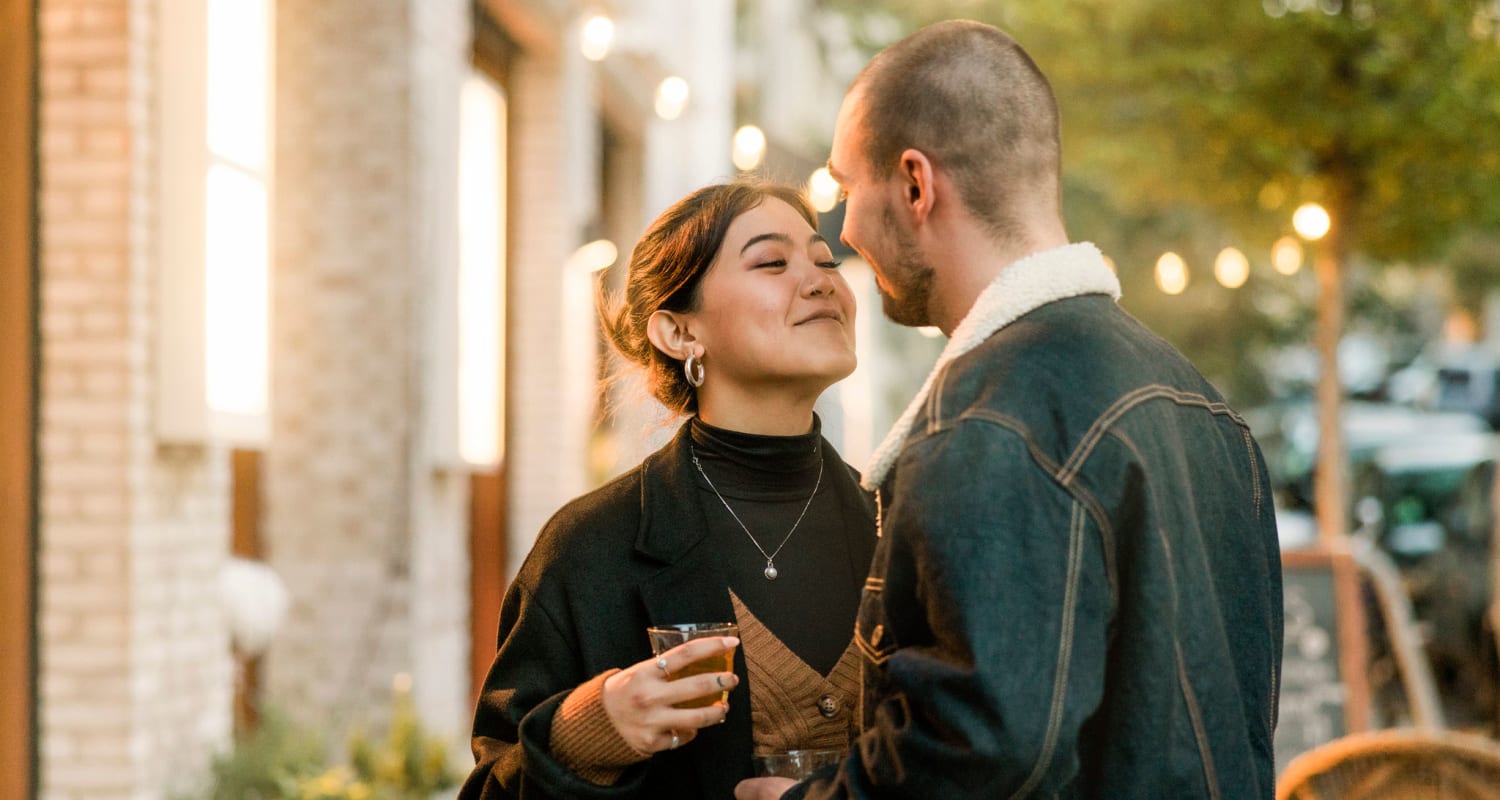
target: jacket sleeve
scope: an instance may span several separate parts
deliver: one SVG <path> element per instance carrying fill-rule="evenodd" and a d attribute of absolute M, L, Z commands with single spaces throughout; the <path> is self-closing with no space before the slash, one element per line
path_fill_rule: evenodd
<path fill-rule="evenodd" d="M 645 769 L 640 764 L 626 768 L 612 785 L 598 785 L 570 770 L 553 755 L 551 738 L 555 716 L 572 691 L 591 676 L 584 674 L 572 642 L 540 600 L 518 581 L 507 593 L 500 615 L 499 647 L 480 694 L 475 716 L 471 746 L 477 763 L 458 794 L 459 800 L 546 800 L 553 798 L 615 800 L 637 796 Z"/>
<path fill-rule="evenodd" d="M 857 624 L 867 662 L 865 729 L 841 766 L 788 792 L 787 798 L 1049 797 L 1076 777 L 1081 767 L 1074 743 L 1102 696 L 1111 599 L 1100 534 L 1088 512 L 1086 496 L 1073 493 L 1055 477 L 1060 469 L 1035 456 L 1018 433 L 997 423 L 971 419 L 906 446 L 890 485 L 882 537 Z"/>

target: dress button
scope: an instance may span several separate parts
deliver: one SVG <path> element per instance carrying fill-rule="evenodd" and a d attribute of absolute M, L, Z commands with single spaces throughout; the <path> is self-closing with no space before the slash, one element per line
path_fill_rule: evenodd
<path fill-rule="evenodd" d="M 840 705 L 838 699 L 830 694 L 826 694 L 819 698 L 817 705 L 821 715 L 826 718 L 832 718 L 836 716 L 839 710 Z"/>

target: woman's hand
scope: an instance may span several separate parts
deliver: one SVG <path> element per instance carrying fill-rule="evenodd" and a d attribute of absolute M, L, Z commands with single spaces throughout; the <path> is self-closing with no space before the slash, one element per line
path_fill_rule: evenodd
<path fill-rule="evenodd" d="M 778 800 L 787 790 L 797 785 L 797 781 L 785 778 L 769 777 L 748 779 L 740 782 L 736 787 L 734 796 L 736 800 Z"/>
<path fill-rule="evenodd" d="M 727 716 L 728 704 L 721 701 L 705 707 L 680 709 L 673 705 L 734 689 L 739 679 L 733 672 L 715 672 L 669 680 L 668 676 L 679 672 L 689 664 L 734 650 L 740 641 L 733 637 L 714 637 L 690 641 L 665 652 L 662 656 L 637 663 L 609 677 L 602 686 L 602 702 L 610 720 L 626 743 L 639 752 L 649 754 L 671 749 L 692 740 L 698 729 L 723 722 Z"/>

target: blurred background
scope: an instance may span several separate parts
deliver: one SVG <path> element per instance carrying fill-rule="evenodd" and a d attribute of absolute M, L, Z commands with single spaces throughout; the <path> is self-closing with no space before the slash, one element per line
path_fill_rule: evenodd
<path fill-rule="evenodd" d="M 749 171 L 806 187 L 831 241 L 843 214 L 824 164 L 842 91 L 872 53 L 923 23 L 952 16 L 982 19 L 1014 32 L 1053 81 L 1064 113 L 1065 208 L 1072 238 L 1097 242 L 1121 276 L 1125 307 L 1184 351 L 1249 418 L 1270 462 L 1287 561 L 1288 643 L 1277 765 L 1346 734 L 1401 727 L 1492 740 L 1500 729 L 1494 495 L 1500 396 L 1500 6 L 1496 0 L 1034 0 L 0 0 L 0 798 L 440 797 L 468 767 L 467 732 L 476 689 L 493 652 L 499 599 L 545 521 L 560 504 L 628 468 L 669 436 L 674 423 L 628 379 L 598 388 L 613 368 L 593 314 L 594 285 L 615 286 L 636 236 L 669 203 L 700 185 Z M 844 253 L 859 304 L 860 369 L 819 402 L 826 434 L 858 467 L 925 377 L 944 340 L 884 322 L 867 267 Z"/>

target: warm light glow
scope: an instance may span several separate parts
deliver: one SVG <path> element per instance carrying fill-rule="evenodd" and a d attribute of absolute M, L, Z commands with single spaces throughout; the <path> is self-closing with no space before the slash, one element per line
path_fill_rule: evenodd
<path fill-rule="evenodd" d="M 938 338 L 943 336 L 941 329 L 935 326 L 925 326 L 917 328 L 917 331 L 923 336 L 929 338 Z"/>
<path fill-rule="evenodd" d="M 1248 278 L 1250 267 L 1247 257 L 1238 249 L 1231 247 L 1227 247 L 1220 252 L 1215 261 L 1214 268 L 1215 277 L 1224 286 L 1231 289 L 1238 288 L 1244 284 Z"/>
<path fill-rule="evenodd" d="M 818 212 L 823 213 L 830 211 L 837 205 L 841 188 L 826 167 L 820 167 L 811 174 L 809 181 L 809 200 Z"/>
<path fill-rule="evenodd" d="M 688 101 L 690 93 L 689 85 L 683 78 L 676 76 L 669 76 L 661 81 L 657 88 L 655 104 L 655 110 L 659 117 L 668 121 L 677 119 L 682 113 Z"/>
<path fill-rule="evenodd" d="M 267 195 L 265 184 L 223 164 L 211 165 L 206 179 L 205 326 L 205 391 L 208 408 L 221 412 L 252 415 L 266 414 L 269 405 L 268 374 L 269 318 Z"/>
<path fill-rule="evenodd" d="M 1106 266 L 1113 272 L 1118 272 L 1117 263 L 1110 257 L 1105 254 L 1102 258 Z"/>
<path fill-rule="evenodd" d="M 584 57 L 592 61 L 600 61 L 607 57 L 615 35 L 615 27 L 613 22 L 608 16 L 600 15 L 594 15 L 586 19 L 582 26 L 580 33 L 580 49 Z"/>
<path fill-rule="evenodd" d="M 216 412 L 256 416 L 268 414 L 269 406 L 269 211 L 268 169 L 270 160 L 270 10 L 267 3 L 241 0 L 210 0 L 207 5 L 207 69 L 205 134 L 209 159 L 204 184 L 204 389 L 206 406 Z"/>
<path fill-rule="evenodd" d="M 1276 241 L 1272 249 L 1272 265 L 1279 273 L 1289 276 L 1296 273 L 1301 267 L 1303 263 L 1303 252 L 1301 244 L 1292 236 L 1284 236 Z"/>
<path fill-rule="evenodd" d="M 742 171 L 753 170 L 762 163 L 766 150 L 766 138 L 762 130 L 754 125 L 745 125 L 738 129 L 733 137 L 732 160 L 735 166 Z"/>
<path fill-rule="evenodd" d="M 589 273 L 601 271 L 613 265 L 618 257 L 618 249 L 614 243 L 606 239 L 598 239 L 579 247 L 569 259 L 566 268 L 573 272 Z"/>
<path fill-rule="evenodd" d="M 1261 207 L 1267 210 L 1274 210 L 1282 206 L 1286 200 L 1286 190 L 1277 182 L 1268 182 L 1261 189 L 1258 195 L 1258 201 Z"/>
<path fill-rule="evenodd" d="M 1294 212 L 1293 219 L 1293 226 L 1299 236 L 1308 241 L 1315 241 L 1324 237 L 1329 231 L 1331 227 L 1331 220 L 1327 211 L 1321 206 L 1316 203 L 1305 203 Z"/>
<path fill-rule="evenodd" d="M 1452 344 L 1471 345 L 1478 341 L 1479 335 L 1479 326 L 1473 315 L 1465 311 L 1459 310 L 1449 313 L 1444 320 L 1442 328 L 1442 341 Z"/>
<path fill-rule="evenodd" d="M 269 128 L 268 122 L 270 70 L 269 13 L 264 3 L 241 0 L 210 0 L 208 8 L 207 45 L 207 144 L 211 152 L 250 171 L 261 171 L 267 167 Z"/>
<path fill-rule="evenodd" d="M 459 266 L 457 288 L 458 319 L 457 356 L 458 452 L 463 461 L 476 466 L 498 465 L 502 449 L 504 402 L 502 387 L 505 327 L 504 279 L 505 273 L 505 98 L 491 81 L 473 73 L 466 80 L 460 94 L 459 167 Z"/>
<path fill-rule="evenodd" d="M 1181 257 L 1175 253 L 1169 251 L 1161 256 L 1157 261 L 1155 273 L 1156 284 L 1161 291 L 1169 295 L 1178 295 L 1186 289 L 1189 279 L 1187 268 L 1185 263 Z"/>

